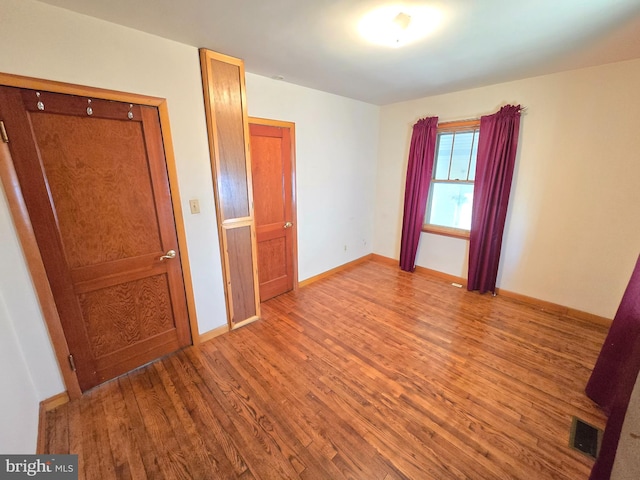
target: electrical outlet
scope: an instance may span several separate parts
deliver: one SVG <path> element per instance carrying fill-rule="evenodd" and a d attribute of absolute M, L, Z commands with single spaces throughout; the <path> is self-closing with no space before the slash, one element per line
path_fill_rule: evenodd
<path fill-rule="evenodd" d="M 199 214 L 200 212 L 199 200 L 197 199 L 193 199 L 189 201 L 189 202 L 191 214 Z"/>

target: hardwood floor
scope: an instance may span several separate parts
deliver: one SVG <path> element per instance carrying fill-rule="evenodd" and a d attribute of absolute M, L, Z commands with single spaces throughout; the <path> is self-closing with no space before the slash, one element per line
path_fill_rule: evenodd
<path fill-rule="evenodd" d="M 169 356 L 90 391 L 82 398 L 47 413 L 44 443 L 48 453 L 79 453 L 80 479 L 166 478 L 203 479 L 233 478 L 374 479 L 587 479 L 593 461 L 567 446 L 572 414 L 603 428 L 605 417 L 582 392 L 607 330 L 603 327 L 541 311 L 508 299 L 470 293 L 425 275 L 404 273 L 396 267 L 369 261 L 262 304 L 263 320 Z"/>

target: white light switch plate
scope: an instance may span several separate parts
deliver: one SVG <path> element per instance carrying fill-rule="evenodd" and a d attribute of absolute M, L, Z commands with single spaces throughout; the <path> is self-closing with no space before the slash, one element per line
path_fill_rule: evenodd
<path fill-rule="evenodd" d="M 193 199 L 189 201 L 189 202 L 191 214 L 199 214 L 200 212 L 199 200 L 197 199 Z"/>

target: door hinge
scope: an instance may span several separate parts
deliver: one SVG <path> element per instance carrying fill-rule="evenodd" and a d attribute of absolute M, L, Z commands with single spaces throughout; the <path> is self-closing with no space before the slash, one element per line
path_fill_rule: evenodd
<path fill-rule="evenodd" d="M 74 372 L 76 371 L 76 367 L 74 358 L 72 354 L 71 353 L 68 357 L 69 362 L 71 370 Z"/>
<path fill-rule="evenodd" d="M 1 137 L 3 143 L 9 143 L 9 139 L 6 131 L 5 126 L 3 121 L 0 121 L 0 139 Z"/>

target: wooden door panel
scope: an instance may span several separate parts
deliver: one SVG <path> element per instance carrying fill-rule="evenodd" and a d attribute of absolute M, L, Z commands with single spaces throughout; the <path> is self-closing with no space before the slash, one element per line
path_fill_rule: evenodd
<path fill-rule="evenodd" d="M 67 116 L 42 112 L 31 117 L 35 140 L 38 145 L 51 196 L 69 267 L 74 268 L 138 256 L 151 251 L 161 253 L 162 247 L 141 123 L 118 121 L 108 119 Z M 86 138 L 94 129 L 101 131 L 102 135 Z M 127 160 L 113 163 L 112 158 Z M 87 121 L 91 123 L 91 129 L 86 128 Z M 87 153 L 88 143 L 91 151 Z"/>
<path fill-rule="evenodd" d="M 288 260 L 286 257 L 286 239 L 279 234 L 276 238 L 263 240 L 259 243 L 259 277 L 261 298 L 268 299 L 280 294 L 289 290 L 288 285 Z"/>
<path fill-rule="evenodd" d="M 90 347 L 96 363 L 97 381 L 101 383 L 129 370 L 134 366 L 138 366 L 183 346 L 175 334 L 176 324 L 170 297 L 168 277 L 165 273 L 79 294 L 78 299 L 85 322 Z M 140 350 L 140 345 L 144 345 L 144 350 Z"/>
<path fill-rule="evenodd" d="M 130 282 L 122 283 L 105 288 L 80 294 L 78 298 L 85 322 L 89 339 L 89 345 L 96 359 L 132 346 L 142 341 L 175 328 L 169 295 L 169 286 L 165 275 L 157 275 Z"/>
<path fill-rule="evenodd" d="M 292 289 L 294 281 L 294 263 L 293 236 L 295 227 L 293 215 L 293 202 L 291 133 L 288 128 L 252 123 L 250 125 L 254 206 L 255 210 L 260 297 L 263 301 Z"/>
<path fill-rule="evenodd" d="M 224 237 L 223 241 L 226 251 L 229 276 L 228 281 L 237 287 L 232 290 L 231 320 L 234 325 L 257 314 L 255 300 L 252 243 L 250 226 L 223 229 Z"/>
<path fill-rule="evenodd" d="M 281 254 L 285 249 L 285 239 L 279 235 L 278 237 L 270 240 L 266 240 L 262 242 L 262 252 L 263 254 L 260 259 L 259 266 L 262 277 L 261 276 L 262 283 L 270 279 L 286 276 L 287 270 L 287 263 Z"/>
<path fill-rule="evenodd" d="M 154 108 L 52 93 L 0 87 L 0 104 L 5 124 L 11 131 L 10 150 L 69 348 L 75 359 L 80 387 L 84 390 L 190 343 L 187 308 L 158 113 Z M 162 262 L 159 257 L 169 249 L 176 250 L 176 258 Z"/>
<path fill-rule="evenodd" d="M 252 157 L 257 159 L 252 167 L 253 175 L 256 180 L 253 185 L 254 199 L 260 199 L 255 202 L 254 209 L 256 224 L 262 227 L 267 225 L 279 223 L 281 227 L 286 222 L 285 203 L 286 194 L 283 180 L 286 175 L 286 168 L 282 153 L 282 137 L 267 136 L 272 132 L 257 128 L 252 124 L 251 133 L 251 147 Z"/>
<path fill-rule="evenodd" d="M 238 218 L 250 217 L 248 180 L 248 175 L 245 155 L 245 137 L 243 111 L 236 107 L 244 103 L 241 87 L 242 80 L 239 66 L 213 59 L 210 64 L 212 72 L 216 79 L 212 86 L 213 105 L 216 122 L 216 137 L 215 141 L 219 158 L 218 167 L 220 171 L 216 177 L 218 181 L 218 190 L 221 202 L 221 217 L 223 221 Z M 225 101 L 216 101 L 223 98 Z"/>

